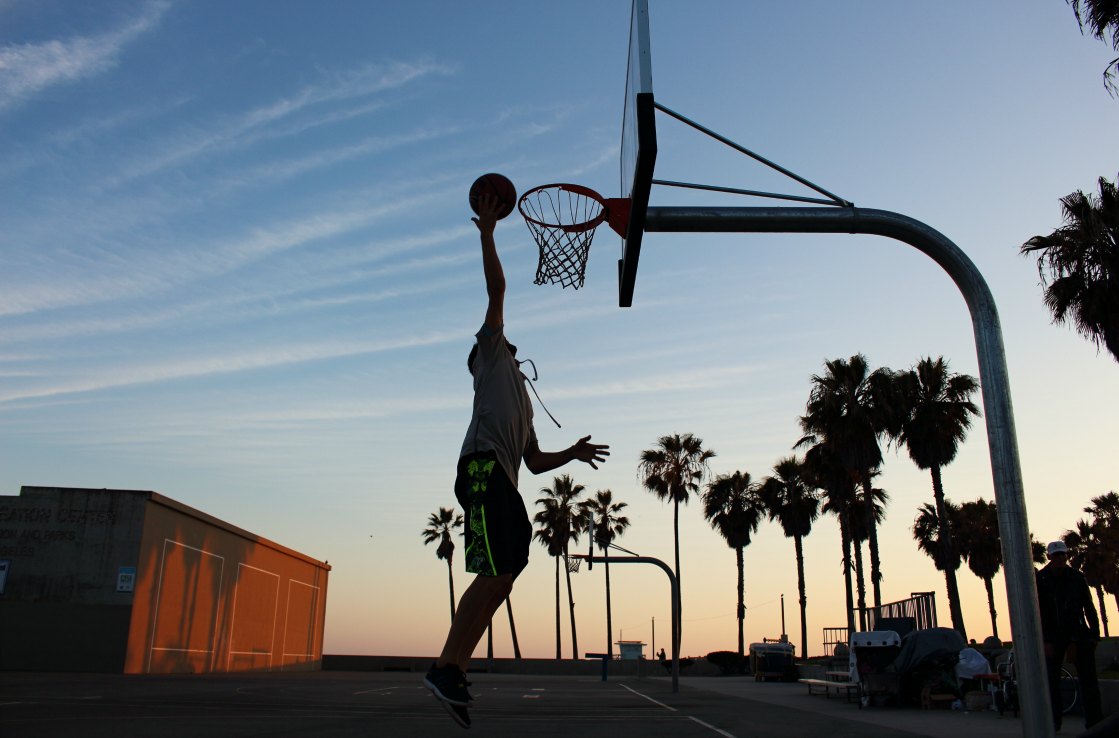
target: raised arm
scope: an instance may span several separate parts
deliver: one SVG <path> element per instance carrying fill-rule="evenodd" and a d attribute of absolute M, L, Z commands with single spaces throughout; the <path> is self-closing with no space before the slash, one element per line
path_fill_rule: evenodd
<path fill-rule="evenodd" d="M 493 234 L 501 204 L 493 195 L 487 194 L 479 198 L 478 210 L 479 216 L 472 219 L 480 232 L 483 266 L 488 297 L 488 304 L 484 324 L 492 331 L 498 331 L 503 325 L 503 307 L 506 284 L 502 266 L 497 251 Z"/>

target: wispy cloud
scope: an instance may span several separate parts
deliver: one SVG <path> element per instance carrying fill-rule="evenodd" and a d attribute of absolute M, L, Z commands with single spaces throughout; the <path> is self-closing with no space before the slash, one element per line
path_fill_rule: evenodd
<path fill-rule="evenodd" d="M 126 367 L 115 366 L 99 372 L 91 371 L 79 377 L 22 389 L 0 390 L 0 405 L 25 400 L 92 392 L 131 386 L 191 378 L 208 377 L 296 364 L 391 351 L 395 351 L 462 340 L 462 331 L 446 331 L 402 338 L 349 342 L 341 341 L 310 343 L 241 351 L 224 355 L 186 359 L 171 359 L 134 364 Z"/>
<path fill-rule="evenodd" d="M 431 189 L 421 194 L 355 193 L 349 202 L 327 211 L 315 211 L 218 237 L 208 242 L 191 240 L 180 243 L 161 243 L 157 250 L 149 241 L 145 247 L 121 251 L 123 255 L 105 254 L 95 262 L 71 263 L 64 253 L 56 259 L 44 257 L 14 274 L 0 277 L 0 317 L 21 315 L 48 310 L 152 295 L 174 286 L 225 274 L 258 260 L 371 227 L 378 222 L 446 199 L 448 191 Z M 440 243 L 470 231 L 464 228 L 386 243 L 381 250 L 367 250 L 360 257 L 352 255 L 344 260 L 350 264 L 379 260 L 414 248 Z"/>
<path fill-rule="evenodd" d="M 53 40 L 35 44 L 10 44 L 0 49 L 0 112 L 16 106 L 37 93 L 52 86 L 96 76 L 112 68 L 117 64 L 122 53 L 129 44 L 155 27 L 170 6 L 169 2 L 160 1 L 147 4 L 138 16 L 103 34 L 91 36 L 81 36 L 65 40 Z"/>
<path fill-rule="evenodd" d="M 387 152 L 395 148 L 454 134 L 458 129 L 453 127 L 443 128 L 426 128 L 394 135 L 372 137 L 358 143 L 339 147 L 305 156 L 267 164 L 240 171 L 235 176 L 227 178 L 222 182 L 211 187 L 211 191 L 216 190 L 221 192 L 253 185 L 263 181 L 272 185 L 308 172 L 344 162 L 350 162 L 359 158 Z"/>
<path fill-rule="evenodd" d="M 119 185 L 187 162 L 199 157 L 251 146 L 259 141 L 276 137 L 277 133 L 270 126 L 294 119 L 298 114 L 319 105 L 364 97 L 403 86 L 419 78 L 433 74 L 452 74 L 456 68 L 442 63 L 423 60 L 414 62 L 385 65 L 368 65 L 352 70 L 327 76 L 322 82 L 304 87 L 292 95 L 237 115 L 227 117 L 211 124 L 201 131 L 192 129 L 174 139 L 160 142 L 154 151 L 146 152 L 124 168 L 109 184 Z M 304 130 L 300 125 L 288 125 L 283 134 L 294 134 Z M 310 126 L 319 125 L 318 121 L 311 121 Z"/>

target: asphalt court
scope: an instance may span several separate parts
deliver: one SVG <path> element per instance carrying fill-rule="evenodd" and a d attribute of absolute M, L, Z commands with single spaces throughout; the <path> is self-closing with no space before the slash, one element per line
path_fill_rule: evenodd
<path fill-rule="evenodd" d="M 888 708 L 862 710 L 840 699 L 807 694 L 803 685 L 762 683 L 733 678 L 691 678 L 682 680 L 681 692 L 673 694 L 667 678 L 612 678 L 607 682 L 588 677 L 470 674 L 476 701 L 471 713 L 473 728 L 466 732 L 448 717 L 415 673 L 341 672 L 181 675 L 40 674 L 0 672 L 0 736 L 27 738 L 124 738 L 134 736 L 237 738 L 248 736 L 313 736 L 317 738 L 455 736 L 471 733 L 498 736 L 610 738 L 749 738 L 826 735 L 830 738 L 874 738 L 920 736 L 1001 738 L 1022 735 L 1021 720 L 994 714 Z"/>

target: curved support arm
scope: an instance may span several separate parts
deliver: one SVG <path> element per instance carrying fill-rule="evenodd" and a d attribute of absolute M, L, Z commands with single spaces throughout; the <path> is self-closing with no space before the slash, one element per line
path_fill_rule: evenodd
<path fill-rule="evenodd" d="M 609 564 L 630 563 L 646 563 L 655 565 L 661 568 L 669 578 L 671 591 L 672 647 L 672 692 L 677 694 L 679 685 L 679 643 L 680 617 L 679 613 L 680 595 L 677 578 L 671 568 L 664 562 L 657 558 L 644 556 L 622 557 L 588 556 L 579 555 L 580 558 L 585 558 L 591 563 L 605 563 Z"/>
<path fill-rule="evenodd" d="M 962 293 L 970 312 L 974 332 L 991 462 L 1016 659 L 1020 659 L 1019 681 L 1025 735 L 1031 738 L 1050 737 L 1052 721 L 1045 680 L 1045 666 L 1020 463 L 1001 328 L 994 299 L 985 280 L 968 256 L 947 237 L 920 221 L 891 211 L 845 207 L 657 207 L 648 208 L 645 227 L 646 232 L 738 232 L 840 233 L 880 235 L 907 243 L 928 255 L 948 273 Z"/>

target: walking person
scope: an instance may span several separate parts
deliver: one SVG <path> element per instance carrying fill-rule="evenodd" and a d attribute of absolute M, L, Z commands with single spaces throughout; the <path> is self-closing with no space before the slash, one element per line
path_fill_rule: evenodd
<path fill-rule="evenodd" d="M 479 231 L 488 301 L 485 317 L 467 361 L 474 388 L 473 412 L 458 463 L 454 494 L 465 511 L 466 570 L 476 576 L 461 598 L 442 651 L 423 681 L 462 728 L 471 726 L 467 707 L 472 702 L 465 674 L 471 656 L 497 609 L 507 598 L 519 573 L 527 566 L 532 533 L 531 521 L 517 487 L 521 461 L 534 475 L 548 472 L 578 459 L 596 469 L 609 454 L 607 445 L 591 444 L 589 434 L 562 451 L 541 451 L 533 425 L 533 410 L 516 357 L 516 348 L 505 339 L 504 328 L 505 278 L 493 235 L 502 203 L 490 195 L 482 195 L 474 222 Z"/>
<path fill-rule="evenodd" d="M 1047 544 L 1048 564 L 1036 573 L 1036 578 L 1048 682 L 1055 729 L 1060 730 L 1062 722 L 1060 679 L 1062 664 L 1068 654 L 1075 665 L 1085 712 L 1085 727 L 1090 728 L 1102 719 L 1101 701 L 1095 664 L 1095 651 L 1100 638 L 1099 620 L 1087 583 L 1082 573 L 1068 566 L 1066 544 L 1059 540 Z"/>

